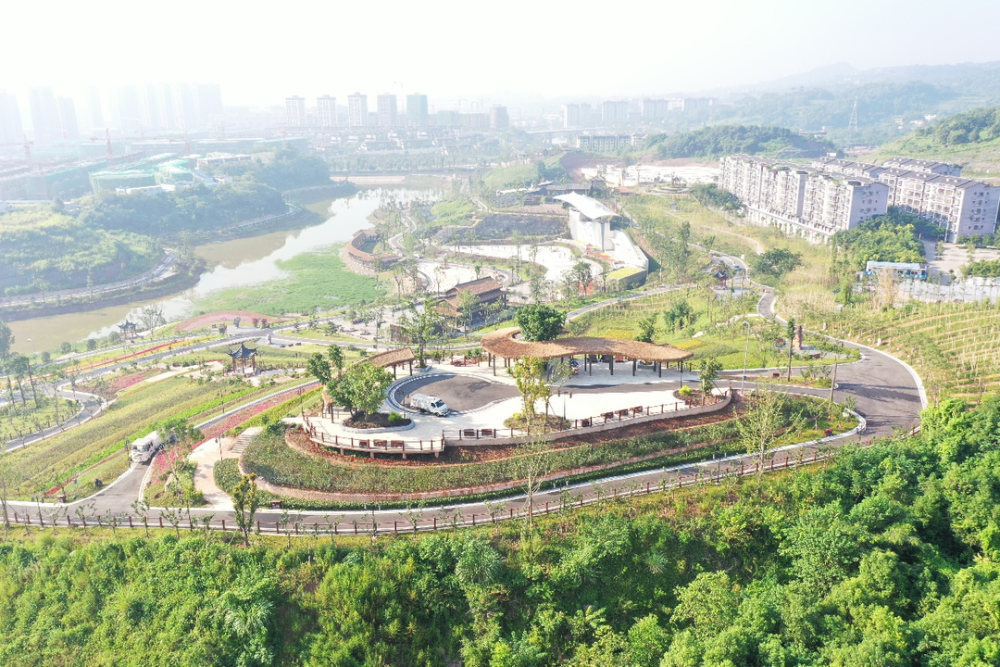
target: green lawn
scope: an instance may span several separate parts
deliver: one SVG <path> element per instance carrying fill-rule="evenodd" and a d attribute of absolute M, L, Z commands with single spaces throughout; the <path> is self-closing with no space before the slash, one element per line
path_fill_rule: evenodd
<path fill-rule="evenodd" d="M 582 316 L 570 322 L 567 327 L 571 334 L 627 340 L 633 340 L 638 332 L 640 320 L 655 315 L 655 332 L 653 343 L 670 344 L 692 352 L 694 362 L 704 358 L 715 358 L 722 363 L 724 369 L 752 368 L 783 365 L 788 359 L 775 345 L 775 339 L 784 335 L 781 331 L 761 318 L 735 319 L 742 315 L 755 313 L 758 295 L 752 293 L 742 297 L 713 298 L 715 293 L 706 288 L 691 288 L 613 304 Z M 681 301 L 686 301 L 695 314 L 694 321 L 669 330 L 663 314 Z M 826 346 L 824 339 L 807 335 L 804 342 L 808 345 Z M 748 346 L 746 328 L 742 321 L 748 321 L 752 324 Z M 833 364 L 833 359 L 821 359 L 816 364 Z M 851 359 L 858 358 L 853 351 L 842 350 Z M 796 365 L 803 364 L 802 360 L 796 359 Z"/>
<path fill-rule="evenodd" d="M 326 310 L 373 301 L 384 294 L 375 279 L 348 271 L 339 256 L 340 245 L 300 255 L 289 260 L 279 261 L 277 265 L 288 273 L 288 277 L 261 285 L 226 289 L 210 294 L 198 302 L 197 308 L 207 312 L 221 310 L 251 310 L 275 317 L 288 312 L 312 312 L 316 309 Z"/>
<path fill-rule="evenodd" d="M 0 442 L 5 442 L 18 437 L 22 434 L 33 433 L 48 427 L 62 422 L 76 414 L 80 406 L 75 402 L 60 398 L 54 399 L 38 397 L 42 403 L 41 407 L 36 407 L 34 403 L 30 398 L 30 390 L 26 389 L 29 398 L 26 406 L 19 403 L 0 408 Z M 15 401 L 18 398 L 15 391 Z"/>

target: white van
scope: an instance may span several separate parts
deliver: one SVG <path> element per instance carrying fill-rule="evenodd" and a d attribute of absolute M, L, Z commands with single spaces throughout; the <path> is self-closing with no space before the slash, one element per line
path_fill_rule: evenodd
<path fill-rule="evenodd" d="M 450 411 L 448 407 L 440 398 L 418 393 L 414 393 L 409 398 L 409 406 L 413 409 L 439 416 L 444 417 L 448 415 Z"/>
<path fill-rule="evenodd" d="M 162 443 L 158 432 L 154 431 L 146 436 L 138 439 L 132 443 L 130 450 L 130 460 L 136 463 L 147 463 L 155 454 L 160 447 Z"/>

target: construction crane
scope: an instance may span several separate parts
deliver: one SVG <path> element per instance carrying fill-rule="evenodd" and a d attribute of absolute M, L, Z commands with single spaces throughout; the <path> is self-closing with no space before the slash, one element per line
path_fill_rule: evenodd
<path fill-rule="evenodd" d="M 219 123 L 220 138 L 222 141 L 226 140 L 226 127 L 232 127 L 235 125 L 230 123 L 225 123 L 224 121 Z"/>
<path fill-rule="evenodd" d="M 110 136 L 110 132 L 109 128 L 105 128 L 105 135 L 104 140 L 106 144 L 108 166 L 112 166 L 114 163 L 114 152 Z M 101 141 L 101 137 L 92 137 L 89 139 L 93 142 Z"/>

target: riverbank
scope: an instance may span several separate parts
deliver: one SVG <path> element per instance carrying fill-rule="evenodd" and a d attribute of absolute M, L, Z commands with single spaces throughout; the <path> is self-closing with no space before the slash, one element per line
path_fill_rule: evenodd
<path fill-rule="evenodd" d="M 149 300 L 168 297 L 186 290 L 196 285 L 202 274 L 209 268 L 204 260 L 197 259 L 194 265 L 161 280 L 131 287 L 126 291 L 118 291 L 105 297 L 89 298 L 85 295 L 55 304 L 43 303 L 32 303 L 0 309 L 0 319 L 8 323 L 40 318 L 90 311 L 96 308 L 103 308 L 131 304 L 138 300 Z"/>
<path fill-rule="evenodd" d="M 437 196 L 434 191 L 403 188 L 361 189 L 346 197 L 327 198 L 307 204 L 303 202 L 319 193 L 344 193 L 340 186 L 309 188 L 306 198 L 300 192 L 301 214 L 291 219 L 283 219 L 279 228 L 249 229 L 194 247 L 194 254 L 205 262 L 206 268 L 194 279 L 170 284 L 155 292 L 132 293 L 114 301 L 84 303 L 71 311 L 36 311 L 11 325 L 17 339 L 13 349 L 24 353 L 56 349 L 60 344 L 107 333 L 126 317 L 136 318 L 138 309 L 150 304 L 161 307 L 167 321 L 181 320 L 202 311 L 239 309 L 259 311 L 271 316 L 294 310 L 307 313 L 317 306 L 337 307 L 377 297 L 376 280 L 347 273 L 337 255 L 339 249 L 356 231 L 371 226 L 368 217 L 384 200 L 406 201 Z M 270 305 L 268 309 L 261 308 L 261 300 Z"/>

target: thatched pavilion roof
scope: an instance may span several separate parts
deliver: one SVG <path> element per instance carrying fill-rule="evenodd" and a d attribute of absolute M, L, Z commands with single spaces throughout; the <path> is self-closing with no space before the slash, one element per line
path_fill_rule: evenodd
<path fill-rule="evenodd" d="M 514 337 L 521 329 L 513 327 L 486 334 L 481 340 L 482 348 L 488 352 L 503 358 L 519 358 L 531 356 L 544 359 L 571 357 L 577 355 L 618 355 L 626 358 L 657 362 L 677 362 L 691 358 L 693 353 L 673 346 L 622 340 L 591 337 L 573 337 L 541 342 L 529 342 Z"/>
<path fill-rule="evenodd" d="M 397 349 L 389 350 L 373 355 L 361 360 L 363 362 L 374 364 L 383 367 L 389 367 L 408 363 L 417 360 L 410 347 L 403 347 Z"/>

